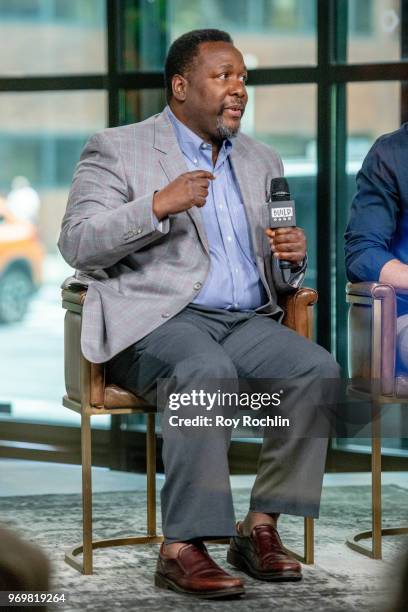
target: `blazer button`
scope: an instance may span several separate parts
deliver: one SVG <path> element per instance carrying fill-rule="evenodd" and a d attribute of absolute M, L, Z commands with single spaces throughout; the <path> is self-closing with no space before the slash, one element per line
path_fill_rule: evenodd
<path fill-rule="evenodd" d="M 194 284 L 194 289 L 197 290 L 201 288 L 202 287 L 202 283 L 200 282 L 198 282 Z"/>
<path fill-rule="evenodd" d="M 166 312 L 161 314 L 162 318 L 166 318 L 170 317 L 170 313 Z"/>

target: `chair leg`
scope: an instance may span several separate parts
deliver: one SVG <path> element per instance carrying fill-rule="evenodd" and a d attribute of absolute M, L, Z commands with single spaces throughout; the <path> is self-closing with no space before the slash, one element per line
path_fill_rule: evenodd
<path fill-rule="evenodd" d="M 310 565 L 314 564 L 314 519 L 311 517 L 304 517 L 304 545 L 303 554 L 295 551 L 290 548 L 286 547 L 285 548 L 292 556 L 302 563 Z"/>
<path fill-rule="evenodd" d="M 314 519 L 311 517 L 304 517 L 304 560 L 305 564 L 314 564 Z"/>
<path fill-rule="evenodd" d="M 374 412 L 374 416 L 372 426 L 372 458 L 371 462 L 372 474 L 372 550 L 374 559 L 382 559 L 382 513 L 381 490 L 381 432 L 378 430 L 380 426 L 380 416 L 378 412 Z"/>
<path fill-rule="evenodd" d="M 146 442 L 146 455 L 147 491 L 147 534 L 150 536 L 156 536 L 156 449 L 155 426 L 155 413 L 147 413 L 147 419 Z"/>
<path fill-rule="evenodd" d="M 92 481 L 91 470 L 92 462 L 91 429 L 90 416 L 81 412 L 81 445 L 82 467 L 82 494 L 83 516 L 83 574 L 93 574 L 92 524 Z"/>

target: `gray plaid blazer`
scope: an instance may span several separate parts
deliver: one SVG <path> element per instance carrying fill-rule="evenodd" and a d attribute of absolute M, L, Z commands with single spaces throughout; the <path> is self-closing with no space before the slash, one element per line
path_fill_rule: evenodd
<path fill-rule="evenodd" d="M 88 360 L 98 363 L 106 361 L 171 318 L 192 301 L 206 279 L 210 263 L 208 243 L 199 208 L 195 207 L 183 213 L 169 215 L 156 229 L 152 216 L 152 199 L 155 192 L 188 170 L 166 111 L 140 123 L 104 130 L 91 137 L 83 151 L 75 172 L 58 244 L 63 257 L 78 272 L 63 284 L 80 283 L 88 286 L 84 307 L 81 340 L 82 352 Z M 269 243 L 264 233 L 266 221 L 266 198 L 271 178 L 284 175 L 282 163 L 276 151 L 240 133 L 234 140 L 231 159 L 246 209 L 258 270 L 270 301 L 261 313 L 278 315 L 277 292 L 287 290 L 287 285 L 279 283 L 274 273 Z M 301 273 L 294 285 L 300 284 Z"/>

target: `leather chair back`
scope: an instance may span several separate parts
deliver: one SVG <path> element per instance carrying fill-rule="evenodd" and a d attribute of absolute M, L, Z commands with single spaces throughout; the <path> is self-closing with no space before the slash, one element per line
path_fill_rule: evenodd
<path fill-rule="evenodd" d="M 353 388 L 366 392 L 371 392 L 375 389 L 377 393 L 384 395 L 394 395 L 395 391 L 396 327 L 396 301 L 395 290 L 389 284 L 368 283 L 349 283 L 346 288 L 347 301 L 350 305 L 348 317 L 348 353 L 349 377 L 353 379 Z"/>

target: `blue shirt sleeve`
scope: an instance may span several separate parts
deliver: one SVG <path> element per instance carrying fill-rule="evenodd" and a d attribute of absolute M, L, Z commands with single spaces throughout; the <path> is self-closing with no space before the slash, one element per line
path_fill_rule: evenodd
<path fill-rule="evenodd" d="M 345 247 L 346 271 L 348 279 L 353 282 L 368 281 L 378 281 L 382 267 L 389 261 L 396 258 L 391 249 L 395 232 L 399 210 L 399 196 L 397 182 L 395 174 L 394 151 L 392 146 L 380 138 L 373 146 L 364 161 L 361 169 L 357 175 L 357 192 L 352 202 L 349 220 L 345 235 Z"/>

